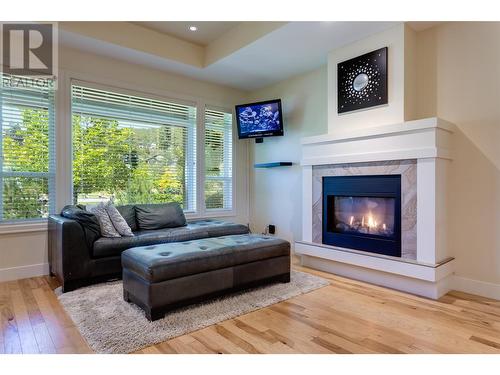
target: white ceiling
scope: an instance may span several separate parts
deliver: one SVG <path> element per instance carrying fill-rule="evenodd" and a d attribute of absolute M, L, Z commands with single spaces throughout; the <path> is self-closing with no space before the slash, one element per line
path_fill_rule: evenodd
<path fill-rule="evenodd" d="M 204 68 L 199 68 L 166 59 L 153 55 L 76 34 L 65 32 L 60 33 L 61 43 L 86 51 L 154 68 L 220 84 L 247 91 L 258 89 L 288 78 L 292 76 L 312 70 L 326 64 L 328 52 L 334 49 L 396 25 L 396 22 L 290 22 L 270 33 L 231 54 Z"/>
<path fill-rule="evenodd" d="M 195 21 L 184 22 L 164 21 L 152 21 L 150 22 L 132 22 L 136 24 L 158 32 L 166 34 L 203 46 L 207 45 L 239 24 L 241 22 L 218 22 L 214 21 L 210 22 L 206 21 L 201 22 Z M 191 26 L 195 26 L 199 29 L 196 31 L 192 31 L 188 28 Z"/>

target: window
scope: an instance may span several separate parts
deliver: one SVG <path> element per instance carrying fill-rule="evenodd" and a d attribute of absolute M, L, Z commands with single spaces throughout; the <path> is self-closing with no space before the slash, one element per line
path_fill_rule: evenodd
<path fill-rule="evenodd" d="M 232 210 L 232 114 L 228 112 L 223 112 L 206 108 L 205 113 L 205 206 L 207 210 L 220 209 Z"/>
<path fill-rule="evenodd" d="M 0 88 L 0 221 L 15 221 L 45 218 L 54 211 L 55 199 L 55 138 L 54 93 L 53 89 L 45 87 L 31 87 L 28 80 L 22 80 L 18 77 L 1 74 L 2 84 Z"/>
<path fill-rule="evenodd" d="M 196 211 L 196 107 L 100 90 L 88 87 L 72 85 L 73 188 L 73 194 L 75 203 L 90 204 L 112 198 L 118 204 L 176 202 L 180 203 L 186 211 Z"/>

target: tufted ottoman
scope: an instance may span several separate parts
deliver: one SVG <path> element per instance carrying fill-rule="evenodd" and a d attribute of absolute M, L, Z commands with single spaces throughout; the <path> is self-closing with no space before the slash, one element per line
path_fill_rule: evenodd
<path fill-rule="evenodd" d="M 272 282 L 290 282 L 290 243 L 277 238 L 258 235 L 246 234 L 244 235 L 235 235 L 131 248 L 122 253 L 123 281 L 124 299 L 141 307 L 149 320 L 155 320 L 163 317 L 166 311 L 181 306 L 201 301 L 228 292 Z"/>

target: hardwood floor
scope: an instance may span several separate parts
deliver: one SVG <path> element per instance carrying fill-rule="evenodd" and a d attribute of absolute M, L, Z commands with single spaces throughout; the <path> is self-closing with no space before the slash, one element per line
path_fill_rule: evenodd
<path fill-rule="evenodd" d="M 137 353 L 415 353 L 500 353 L 500 301 L 485 298 L 458 292 L 451 292 L 437 301 L 430 300 L 304 268 L 294 265 L 295 269 L 314 273 L 329 279 L 331 285 L 274 305 L 141 350 Z M 0 353 L 92 353 L 90 349 L 59 303 L 53 291 L 58 284 L 48 276 L 0 283 Z"/>

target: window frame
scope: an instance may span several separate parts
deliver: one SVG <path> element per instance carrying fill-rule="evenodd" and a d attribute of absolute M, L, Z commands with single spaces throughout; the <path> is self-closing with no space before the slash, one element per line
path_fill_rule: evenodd
<path fill-rule="evenodd" d="M 189 97 L 145 88 L 130 89 L 128 84 L 105 81 L 98 83 L 94 82 L 83 75 L 72 74 L 71 76 L 64 77 L 65 89 L 62 95 L 67 102 L 68 111 L 64 117 L 66 124 L 71 124 L 67 128 L 66 134 L 61 135 L 69 145 L 65 153 L 69 158 L 69 165 L 66 169 L 68 175 L 60 177 L 58 185 L 63 185 L 63 180 L 70 184 L 65 190 L 67 195 L 65 200 L 71 202 L 66 204 L 71 204 L 73 195 L 73 153 L 72 130 L 72 86 L 75 85 L 119 93 L 119 94 L 136 96 L 184 105 L 190 105 L 196 107 L 196 154 L 193 158 L 196 162 L 196 175 L 195 186 L 196 194 L 195 211 L 184 211 L 186 218 L 190 219 L 224 217 L 233 217 L 237 216 L 235 205 L 235 175 L 234 171 L 235 159 L 235 133 L 234 129 L 235 119 L 234 109 L 218 104 L 211 104 L 202 99 Z M 205 182 L 205 126 L 204 121 L 206 108 L 208 108 L 232 114 L 232 163 L 233 171 L 231 179 L 232 199 L 232 209 L 206 209 L 205 204 L 204 186 Z"/>
<path fill-rule="evenodd" d="M 128 95 L 153 100 L 188 106 L 193 108 L 197 111 L 197 107 L 195 102 L 178 100 L 155 95 L 151 95 L 136 91 L 107 86 L 99 84 L 90 83 L 78 80 L 72 80 L 69 87 L 70 103 L 70 115 L 71 119 L 70 134 L 71 152 L 70 157 L 71 163 L 71 196 L 73 197 L 74 190 L 73 171 L 73 159 L 74 155 L 73 150 L 73 139 L 72 135 L 73 129 L 73 87 L 76 86 L 94 89 L 127 96 Z M 188 141 L 186 145 L 186 161 L 193 160 L 193 158 L 189 156 L 189 149 L 196 149 L 197 143 L 197 117 L 192 127 L 186 127 L 187 132 L 192 135 L 187 137 Z M 187 175 L 187 181 L 191 180 L 195 184 L 190 188 L 194 193 L 194 208 L 184 209 L 184 214 L 195 213 L 198 207 L 197 194 L 197 182 L 196 178 L 197 172 L 198 165 L 196 163 L 190 167 L 195 169 L 195 174 L 189 173 Z M 71 204 L 76 204 L 72 199 Z M 195 143 L 191 142 L 194 138 Z M 196 160 L 196 154 L 194 159 Z"/>
<path fill-rule="evenodd" d="M 222 107 L 205 104 L 203 111 L 203 172 L 204 176 L 203 185 L 203 198 L 202 200 L 204 212 L 209 216 L 213 213 L 222 216 L 231 216 L 235 215 L 235 177 L 234 168 L 236 159 L 235 158 L 235 141 L 236 141 L 234 128 L 235 122 L 235 112 L 233 108 L 232 110 Z M 218 177 L 207 179 L 205 172 L 205 129 L 205 110 L 211 110 L 231 114 L 231 153 L 231 177 Z M 231 182 L 231 208 L 206 208 L 205 195 L 205 182 L 208 180 L 224 180 L 229 178 Z M 225 148 L 223 152 L 226 152 Z"/>
<path fill-rule="evenodd" d="M 44 228 L 47 219 L 42 217 L 37 218 L 17 219 L 4 220 L 4 208 L 3 193 L 4 187 L 3 183 L 5 178 L 15 177 L 34 178 L 42 178 L 47 180 L 48 197 L 48 215 L 54 214 L 57 206 L 56 197 L 57 154 L 57 90 L 49 90 L 47 103 L 48 121 L 48 159 L 47 172 L 35 172 L 17 171 L 3 172 L 4 161 L 3 152 L 3 109 L 0 105 L 0 233 L 17 233 L 37 231 L 40 228 Z M 0 89 L 0 102 L 2 102 L 3 91 Z"/>

